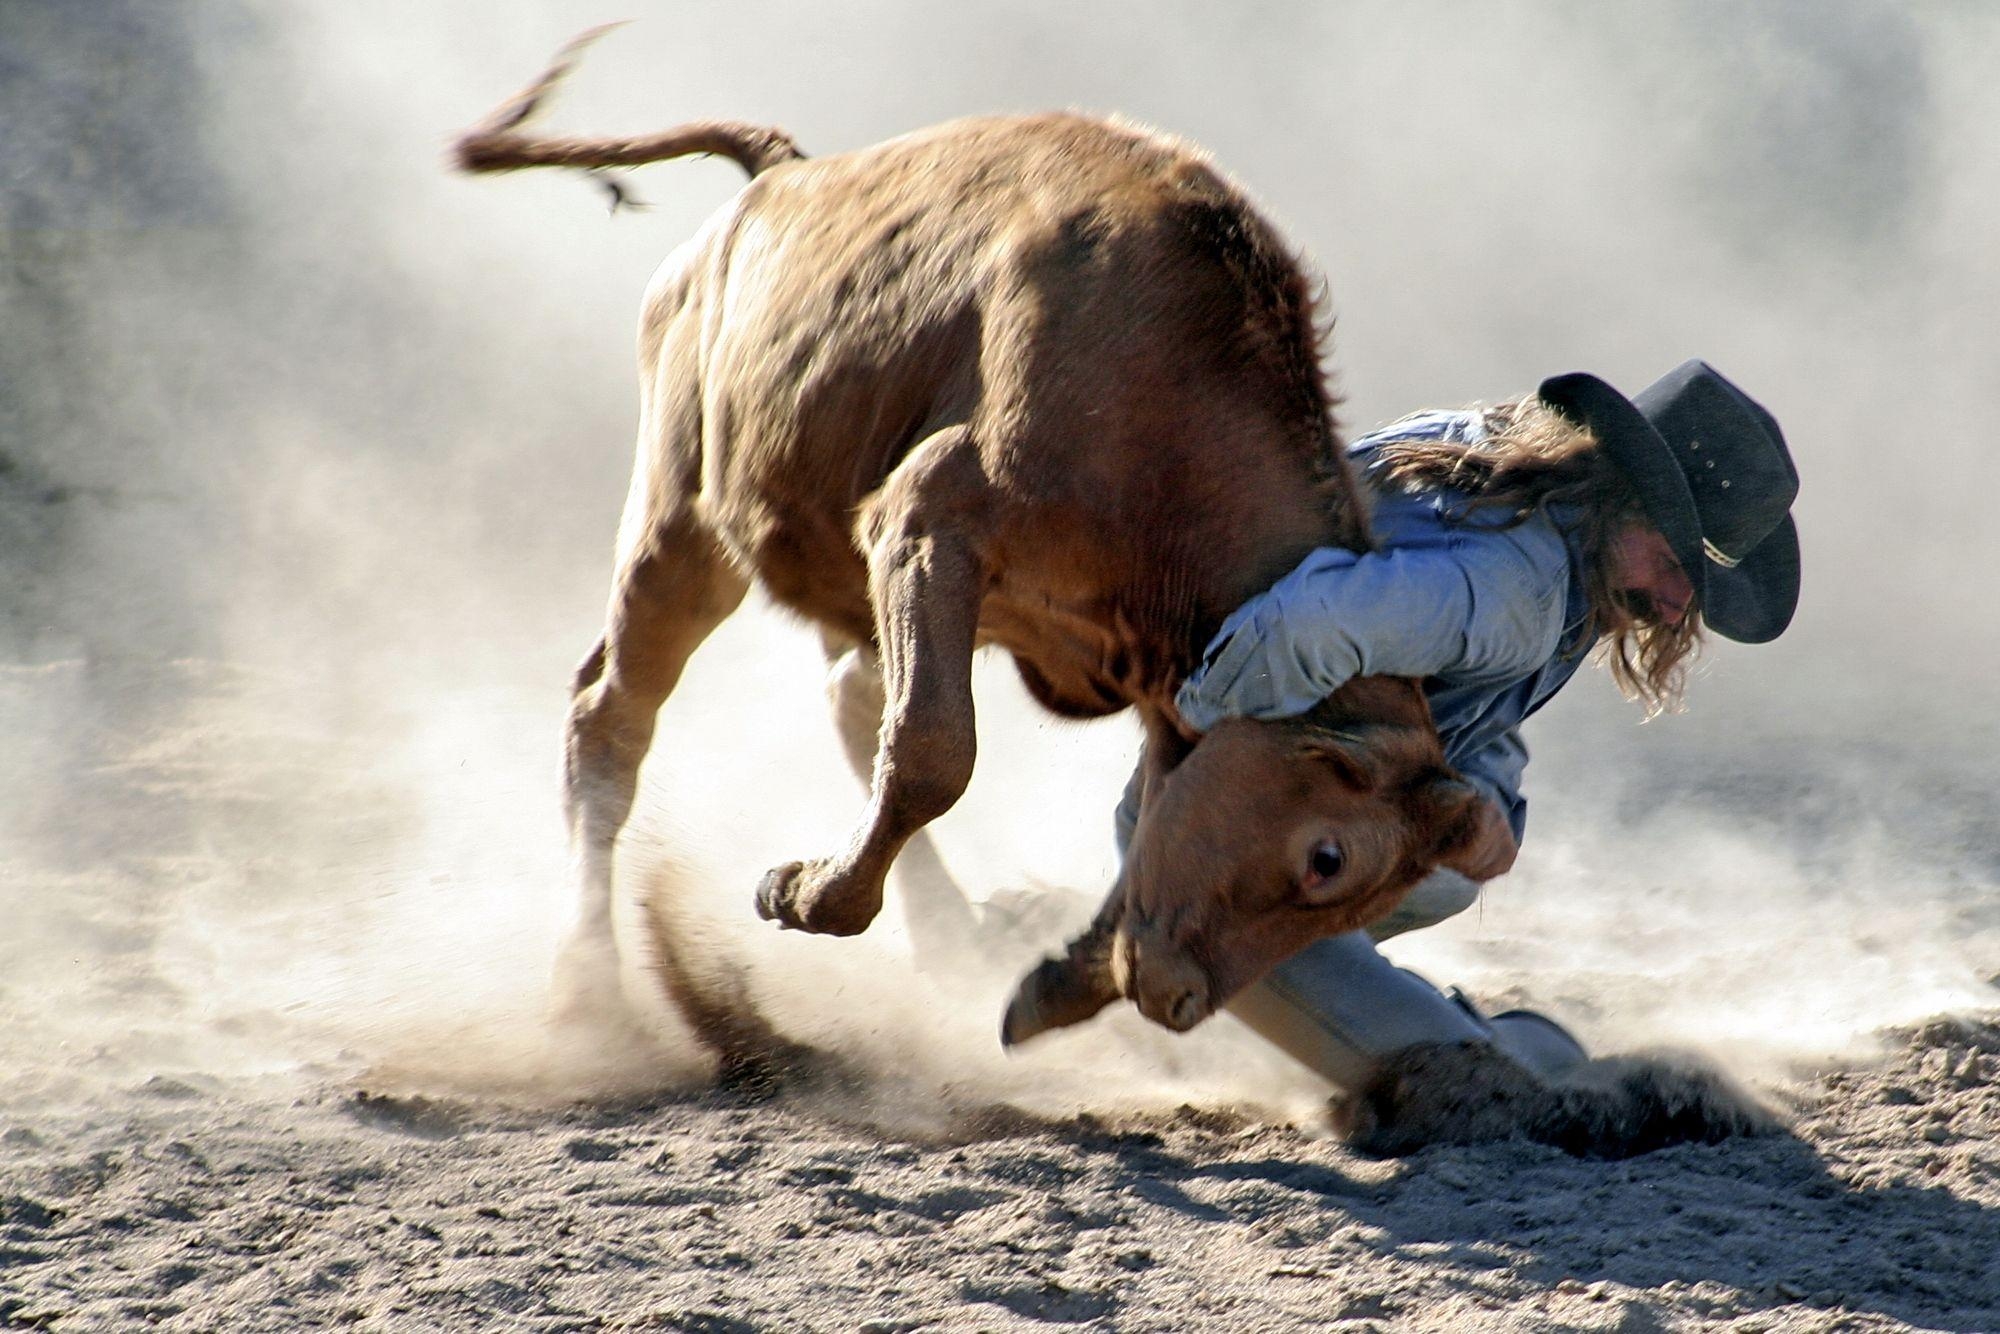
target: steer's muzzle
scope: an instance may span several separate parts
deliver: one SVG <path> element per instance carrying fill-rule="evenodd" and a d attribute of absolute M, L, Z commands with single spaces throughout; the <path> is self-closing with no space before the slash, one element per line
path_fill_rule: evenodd
<path fill-rule="evenodd" d="M 1089 930 L 1071 942 L 1063 954 L 1042 960 L 1018 985 L 1002 1020 L 1002 1043 L 1013 1047 L 1044 1032 L 1082 1022 L 1123 996 L 1132 1000 L 1149 1020 L 1175 1031 L 1188 1031 L 1215 1011 L 1217 993 L 1212 978 L 1190 950 L 1147 922 L 1127 930 L 1121 904 L 1114 899 Z"/>
<path fill-rule="evenodd" d="M 1215 1009 L 1213 983 L 1207 972 L 1183 946 L 1149 923 L 1129 924 L 1119 932 L 1117 955 L 1123 990 L 1149 1020 L 1175 1031 L 1184 1032 L 1206 1019 Z"/>

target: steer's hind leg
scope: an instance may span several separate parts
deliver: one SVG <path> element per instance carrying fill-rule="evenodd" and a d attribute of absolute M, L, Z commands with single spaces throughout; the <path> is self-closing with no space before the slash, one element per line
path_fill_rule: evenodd
<path fill-rule="evenodd" d="M 848 848 L 837 856 L 783 866 L 767 874 L 756 895 L 759 913 L 786 926 L 835 935 L 860 933 L 880 911 L 885 876 L 895 856 L 918 830 L 954 805 L 971 777 L 975 750 L 971 662 L 986 573 L 983 549 L 990 494 L 969 430 L 953 426 L 932 436 L 905 458 L 871 502 L 862 521 L 886 699 L 868 809 Z"/>
<path fill-rule="evenodd" d="M 890 875 L 902 899 L 904 923 L 917 967 L 921 969 L 954 965 L 974 955 L 979 922 L 927 833 L 921 830 L 912 835 L 893 863 Z M 834 723 L 851 769 L 864 784 L 872 784 L 874 763 L 887 701 L 880 659 L 873 648 L 830 635 L 823 639 L 830 666 L 827 687 Z"/>
<path fill-rule="evenodd" d="M 613 924 L 613 854 L 617 839 L 633 805 L 639 769 L 653 738 L 657 711 L 674 688 L 691 653 L 740 602 L 747 585 L 706 530 L 685 509 L 662 518 L 621 557 L 603 636 L 577 673 L 566 727 L 565 804 L 580 883 L 579 914 L 558 963 L 558 1013 L 564 1017 L 585 1018 L 609 1005 L 617 1013 L 622 997 Z"/>

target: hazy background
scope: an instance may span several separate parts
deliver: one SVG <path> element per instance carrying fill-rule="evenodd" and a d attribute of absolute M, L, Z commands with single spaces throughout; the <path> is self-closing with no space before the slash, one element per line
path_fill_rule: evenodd
<path fill-rule="evenodd" d="M 633 180 L 650 211 L 607 219 L 601 194 L 576 176 L 461 179 L 442 170 L 442 148 L 589 23 L 637 16 L 590 55 L 547 123 L 601 134 L 718 115 L 780 124 L 824 155 L 957 114 L 1067 106 L 1124 113 L 1206 144 L 1325 272 L 1338 322 L 1332 360 L 1350 434 L 1419 407 L 1511 395 L 1560 370 L 1592 369 L 1631 391 L 1690 355 L 1709 358 L 1780 418 L 1801 468 L 1805 593 L 1794 628 L 1774 646 L 1714 648 L 1683 716 L 1647 724 L 1594 672 L 1531 724 L 1531 834 L 1519 868 L 1474 912 L 1395 951 L 1439 980 L 1547 1003 L 1603 1044 L 1671 1040 L 1752 1058 L 1810 1056 L 1934 1009 L 1992 1003 L 2000 958 L 2000 820 L 1993 799 L 1996 537 L 1984 509 L 2000 485 L 1986 388 L 2000 359 L 1999 12 L 1947 3 L 1077 4 L 401 4 L 0 0 L 0 1006 L 9 1063 L 56 1089 L 79 1077 L 399 1058 L 442 1026 L 525 1033 L 568 899 L 554 779 L 566 674 L 596 633 L 635 416 L 631 348 L 637 297 L 654 264 L 739 185 L 726 163 L 668 163 Z M 841 838 L 860 801 L 823 720 L 812 637 L 753 607 L 711 641 L 666 712 L 636 850 L 671 849 L 782 1015 L 1005 1084 L 1123 1042 L 1134 1083 L 1257 1090 L 1287 1077 L 1223 1024 L 1176 1046 L 1119 1018 L 1011 1067 L 992 1051 L 1000 981 L 941 1018 L 928 982 L 900 969 L 893 922 L 868 943 L 776 939 L 748 910 L 756 871 Z M 939 842 L 974 894 L 1043 883 L 1094 898 L 1110 874 L 1109 814 L 1136 743 L 1126 722 L 1066 726 L 1035 714 L 996 662 L 982 667 L 982 770 Z M 842 1014 L 912 995 L 921 1018 L 844 1024 Z"/>

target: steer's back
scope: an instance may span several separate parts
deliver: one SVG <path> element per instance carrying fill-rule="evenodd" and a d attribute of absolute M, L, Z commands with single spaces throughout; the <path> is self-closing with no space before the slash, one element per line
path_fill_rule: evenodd
<path fill-rule="evenodd" d="M 1172 687 L 1194 641 L 1313 546 L 1361 534 L 1327 410 L 1303 278 L 1267 226 L 1195 150 L 1145 131 L 1074 115 L 962 120 L 846 155 L 783 165 L 756 179 L 658 279 L 648 300 L 646 366 L 666 471 L 695 486 L 710 525 L 781 601 L 862 638 L 870 632 L 865 570 L 852 538 L 856 514 L 909 451 L 940 427 L 970 422 L 988 476 L 1005 502 L 988 555 L 994 574 L 980 629 L 1023 659 L 1027 680 L 1048 703 L 1075 713 L 1104 712 Z"/>

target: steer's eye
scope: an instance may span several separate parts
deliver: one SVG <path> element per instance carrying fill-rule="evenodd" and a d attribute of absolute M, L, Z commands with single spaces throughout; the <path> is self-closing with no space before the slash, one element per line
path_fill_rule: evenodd
<path fill-rule="evenodd" d="M 1338 842 L 1327 840 L 1316 844 L 1309 855 L 1307 865 L 1307 883 L 1330 880 L 1336 877 L 1344 866 L 1345 856 Z"/>

